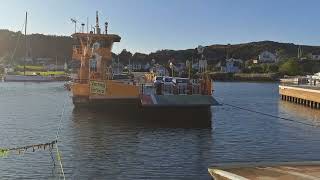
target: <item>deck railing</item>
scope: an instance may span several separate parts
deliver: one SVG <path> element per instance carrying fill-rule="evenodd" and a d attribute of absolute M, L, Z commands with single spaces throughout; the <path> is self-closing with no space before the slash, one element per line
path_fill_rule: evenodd
<path fill-rule="evenodd" d="M 157 94 L 158 95 L 186 95 L 205 94 L 203 93 L 202 92 L 201 86 L 200 84 L 184 85 L 169 85 L 161 84 L 157 85 L 145 84 L 140 84 L 140 94 L 145 95 Z"/>
<path fill-rule="evenodd" d="M 72 82 L 76 83 L 87 84 L 89 81 L 89 79 L 72 79 Z"/>

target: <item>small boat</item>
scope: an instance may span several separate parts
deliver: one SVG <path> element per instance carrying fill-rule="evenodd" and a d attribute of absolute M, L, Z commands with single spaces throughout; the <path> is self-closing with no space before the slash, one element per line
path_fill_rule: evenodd
<path fill-rule="evenodd" d="M 285 77 L 280 79 L 280 82 L 286 84 L 298 84 L 296 85 L 304 84 L 308 84 L 310 78 L 309 77 L 301 76 L 298 76 L 294 77 Z"/>
<path fill-rule="evenodd" d="M 316 73 L 310 77 L 315 80 L 320 80 L 320 72 Z"/>
<path fill-rule="evenodd" d="M 34 73 L 31 75 L 26 75 L 26 72 L 24 67 L 24 75 L 9 74 L 7 71 L 3 77 L 3 81 L 10 82 L 45 82 L 52 81 L 55 79 L 51 76 L 43 76 L 38 73 Z M 27 41 L 27 20 L 28 18 L 27 13 L 26 11 L 25 28 L 25 33 L 24 35 L 26 43 Z M 26 44 L 25 50 L 27 55 L 28 54 L 27 51 L 28 48 Z M 24 64 L 25 67 L 26 64 Z M 27 62 L 23 62 L 25 63 Z M 11 71 L 10 73 L 12 73 Z"/>

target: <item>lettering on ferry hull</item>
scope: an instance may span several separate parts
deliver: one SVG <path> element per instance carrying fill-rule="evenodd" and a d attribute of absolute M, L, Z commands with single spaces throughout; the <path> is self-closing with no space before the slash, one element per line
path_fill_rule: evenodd
<path fill-rule="evenodd" d="M 105 95 L 106 93 L 106 84 L 105 82 L 97 81 L 90 81 L 90 93 L 92 94 L 101 95 Z"/>

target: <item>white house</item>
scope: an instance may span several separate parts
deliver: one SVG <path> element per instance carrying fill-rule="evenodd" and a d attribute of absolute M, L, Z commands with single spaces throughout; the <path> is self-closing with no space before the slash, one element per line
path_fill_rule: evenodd
<path fill-rule="evenodd" d="M 175 73 L 175 75 L 181 76 L 183 73 L 184 72 L 186 71 L 187 67 L 185 63 L 181 62 L 179 63 L 175 63 L 177 64 L 173 65 L 173 69 Z"/>
<path fill-rule="evenodd" d="M 277 58 L 276 55 L 268 51 L 264 51 L 260 53 L 258 59 L 259 63 L 273 63 L 277 62 Z"/>
<path fill-rule="evenodd" d="M 237 73 L 241 71 L 241 64 L 244 62 L 240 59 L 231 58 L 226 60 L 226 64 L 225 66 L 221 66 L 221 70 L 222 72 L 233 73 Z"/>
<path fill-rule="evenodd" d="M 136 70 L 141 70 L 143 67 L 143 65 L 141 64 L 129 64 L 131 65 L 127 65 L 127 67 L 129 70 L 138 71 Z"/>
<path fill-rule="evenodd" d="M 26 62 L 27 64 L 32 63 L 33 63 L 33 59 L 30 57 L 25 57 L 27 58 L 23 57 L 21 58 L 20 59 L 21 62 Z"/>
<path fill-rule="evenodd" d="M 316 54 L 312 53 L 311 55 L 311 59 L 314 60 L 318 61 L 319 59 L 320 61 L 320 54 Z"/>
<path fill-rule="evenodd" d="M 154 71 L 157 75 L 158 76 L 169 76 L 169 72 L 168 72 L 167 68 L 164 67 L 164 66 L 157 64 L 153 67 L 153 73 Z"/>
<path fill-rule="evenodd" d="M 208 67 L 207 60 L 199 60 L 199 70 L 200 72 L 204 72 L 207 71 L 207 65 Z"/>

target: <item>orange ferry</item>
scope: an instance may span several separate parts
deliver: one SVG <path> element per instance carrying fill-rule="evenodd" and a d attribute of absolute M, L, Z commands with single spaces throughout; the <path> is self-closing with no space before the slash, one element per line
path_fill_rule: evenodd
<path fill-rule="evenodd" d="M 146 74 L 143 83 L 138 81 L 136 77 L 129 77 L 126 79 L 118 79 L 112 68 L 112 47 L 114 42 L 120 42 L 121 37 L 117 35 L 108 33 L 108 23 L 105 23 L 105 31 L 101 32 L 99 25 L 99 18 L 97 12 L 96 21 L 95 32 L 83 33 L 74 33 L 72 36 L 77 44 L 73 46 L 73 60 L 78 60 L 81 64 L 72 82 L 71 87 L 73 102 L 76 107 L 82 105 L 97 105 L 102 106 L 102 104 L 132 104 L 144 108 L 175 107 L 189 107 L 193 108 L 197 107 L 209 109 L 211 105 L 217 104 L 212 95 L 212 81 L 208 77 L 203 75 L 200 79 L 194 80 L 188 80 L 188 84 L 171 85 L 170 87 L 166 87 L 162 84 L 155 86 L 151 81 L 156 74 Z"/>

